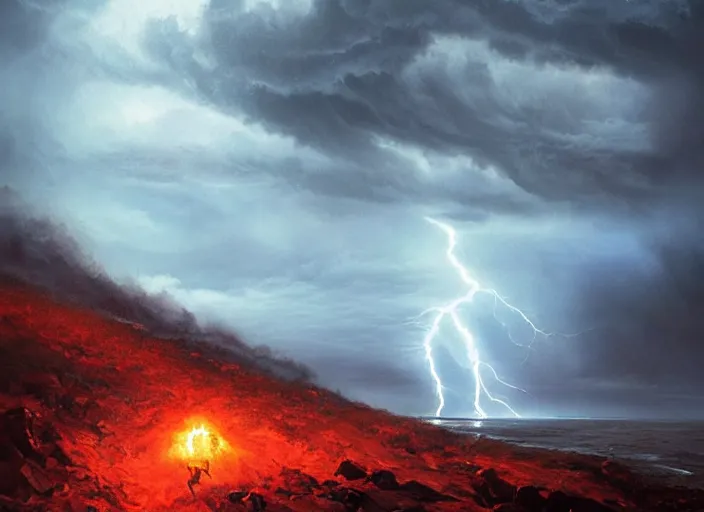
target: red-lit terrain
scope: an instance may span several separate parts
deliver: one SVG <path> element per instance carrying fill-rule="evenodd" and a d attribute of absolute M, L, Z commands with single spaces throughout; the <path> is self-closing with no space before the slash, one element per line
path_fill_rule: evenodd
<path fill-rule="evenodd" d="M 107 319 L 77 307 L 61 305 L 25 286 L 5 285 L 0 291 L 0 510 L 101 511 L 253 510 L 282 511 L 476 511 L 480 510 L 574 512 L 618 510 L 657 511 L 704 511 L 704 492 L 663 488 L 634 476 L 619 465 L 593 457 L 518 448 L 492 441 L 457 435 L 423 423 L 351 403 L 330 392 L 304 384 L 281 382 L 227 362 L 223 351 L 153 338 L 136 326 Z M 174 437 L 202 424 L 223 436 L 230 448 L 211 462 L 211 480 L 204 475 L 192 498 L 186 483 L 189 476 L 185 462 L 174 456 Z"/>

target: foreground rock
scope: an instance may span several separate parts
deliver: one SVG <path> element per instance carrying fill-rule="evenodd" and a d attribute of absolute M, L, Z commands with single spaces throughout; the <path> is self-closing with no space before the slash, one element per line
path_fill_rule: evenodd
<path fill-rule="evenodd" d="M 0 287 L 0 510 L 23 512 L 217 511 L 378 512 L 502 511 L 507 512 L 704 512 L 704 491 L 669 487 L 636 474 L 616 462 L 593 457 L 520 448 L 493 441 L 458 435 L 430 425 L 350 403 L 338 396 L 303 383 L 279 382 L 222 358 L 222 352 L 209 347 L 151 338 L 145 331 L 80 310 L 60 305 L 30 289 Z M 189 473 L 184 462 L 168 456 L 173 437 L 188 421 L 204 418 L 216 426 L 232 448 L 226 457 L 212 461 L 208 477 L 201 478 L 192 496 L 187 485 Z"/>
<path fill-rule="evenodd" d="M 382 469 L 375 471 L 370 475 L 369 479 L 374 485 L 380 489 L 385 490 L 397 490 L 400 486 L 397 480 L 395 475 L 391 471 Z"/>
<path fill-rule="evenodd" d="M 98 506 L 109 507 L 120 502 L 115 490 L 100 485 L 99 477 L 82 468 L 75 466 L 61 448 L 61 438 L 50 423 L 47 423 L 39 413 L 23 407 L 4 411 L 0 416 L 0 510 L 48 510 L 85 511 Z M 40 503 L 52 503 L 44 508 Z M 82 495 L 91 497 L 83 500 Z"/>
<path fill-rule="evenodd" d="M 367 473 L 365 469 L 361 466 L 350 460 L 343 460 L 340 464 L 334 474 L 334 476 L 341 476 L 347 480 L 351 481 L 364 479 L 367 477 Z"/>

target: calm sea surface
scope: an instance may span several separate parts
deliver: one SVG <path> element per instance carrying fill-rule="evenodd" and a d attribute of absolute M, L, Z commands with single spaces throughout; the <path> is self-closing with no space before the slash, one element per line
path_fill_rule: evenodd
<path fill-rule="evenodd" d="M 558 419 L 536 420 L 521 419 L 517 420 L 433 420 L 433 422 L 451 430 L 503 440 L 514 444 L 608 456 L 626 460 L 643 471 L 660 476 L 672 483 L 704 488 L 704 422 L 606 420 Z"/>

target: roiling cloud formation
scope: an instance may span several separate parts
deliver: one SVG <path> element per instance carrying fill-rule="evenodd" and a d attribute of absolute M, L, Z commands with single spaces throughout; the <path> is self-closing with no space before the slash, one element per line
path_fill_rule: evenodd
<path fill-rule="evenodd" d="M 360 160 L 359 168 L 375 163 L 351 191 L 343 178 L 288 175 L 318 192 L 347 195 L 353 193 L 380 200 L 427 197 L 428 187 L 406 171 L 382 168 L 391 157 L 380 147 L 409 145 L 454 155 L 467 154 L 479 165 L 497 169 L 528 194 L 558 201 L 576 201 L 593 207 L 616 206 L 625 198 L 641 206 L 664 193 L 658 185 L 676 185 L 701 162 L 702 120 L 701 87 L 704 82 L 703 64 L 692 50 L 704 44 L 700 3 L 641 1 L 637 8 L 622 2 L 475 2 L 442 0 L 431 4 L 412 2 L 334 0 L 313 2 L 304 10 L 295 6 L 248 11 L 245 2 L 210 2 L 201 35 L 195 39 L 168 20 L 154 25 L 147 42 L 152 55 L 189 78 L 203 97 L 225 109 L 237 110 L 318 149 Z M 430 185 L 430 191 L 445 195 L 455 187 L 446 181 Z M 480 199 L 460 188 L 453 199 L 463 201 Z M 208 61 L 201 63 L 198 52 L 205 52 Z"/>
<path fill-rule="evenodd" d="M 226 320 L 248 339 L 257 339 L 313 366 L 323 382 L 355 398 L 406 413 L 431 412 L 434 397 L 424 363 L 420 329 L 404 321 L 456 294 L 456 284 L 422 218 L 446 219 L 461 234 L 458 254 L 482 279 L 551 330 L 573 333 L 593 329 L 580 338 L 536 342 L 530 354 L 515 353 L 488 313 L 471 319 L 484 356 L 501 374 L 531 394 L 510 399 L 527 414 L 602 414 L 615 412 L 689 414 L 704 389 L 701 305 L 704 137 L 704 62 L 696 49 L 704 47 L 704 6 L 698 0 L 492 0 L 237 0 L 169 1 L 105 0 L 101 2 L 13 0 L 0 5 L 0 78 L 5 88 L 0 99 L 0 172 L 32 205 L 44 205 L 71 228 L 111 275 L 130 275 L 151 291 L 170 293 L 196 315 Z M 436 352 L 448 391 L 448 415 L 471 411 L 471 390 L 463 387 L 468 369 L 446 346 Z"/>

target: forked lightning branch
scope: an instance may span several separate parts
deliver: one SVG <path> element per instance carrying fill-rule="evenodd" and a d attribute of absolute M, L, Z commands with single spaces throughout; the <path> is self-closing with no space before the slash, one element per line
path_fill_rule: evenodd
<path fill-rule="evenodd" d="M 471 303 L 476 295 L 482 293 L 492 295 L 496 306 L 502 306 L 520 317 L 532 330 L 533 336 L 528 346 L 535 340 L 537 335 L 551 336 L 552 334 L 539 329 L 521 310 L 507 302 L 493 289 L 483 288 L 456 256 L 457 234 L 452 226 L 431 218 L 425 219 L 444 232 L 448 241 L 446 256 L 449 263 L 457 273 L 458 277 L 467 287 L 467 292 L 444 305 L 430 308 L 421 314 L 436 313 L 423 342 L 431 375 L 434 381 L 438 404 L 435 416 L 440 417 L 445 406 L 444 387 L 433 354 L 434 345 L 444 321 L 449 321 L 462 341 L 471 370 L 474 383 L 473 407 L 480 418 L 488 418 L 483 405 L 486 400 L 500 405 L 516 417 L 521 417 L 508 402 L 497 397 L 490 392 L 484 379 L 484 375 L 489 372 L 496 382 L 504 386 L 524 392 L 524 390 L 508 383 L 500 378 L 494 368 L 482 359 L 478 345 L 474 335 L 459 315 L 459 307 Z"/>

